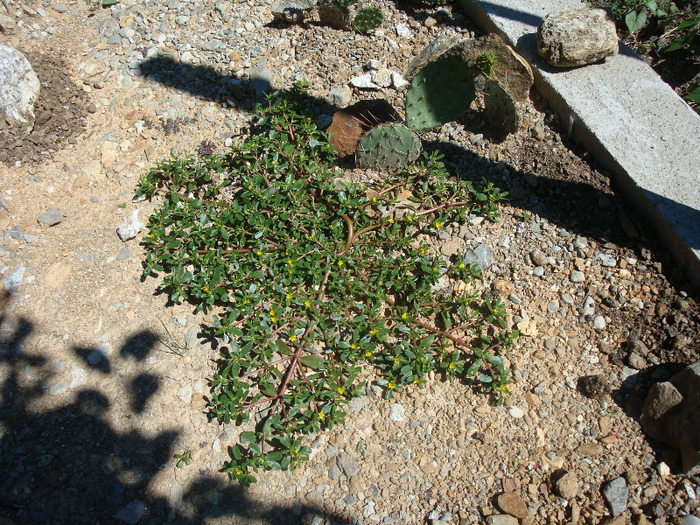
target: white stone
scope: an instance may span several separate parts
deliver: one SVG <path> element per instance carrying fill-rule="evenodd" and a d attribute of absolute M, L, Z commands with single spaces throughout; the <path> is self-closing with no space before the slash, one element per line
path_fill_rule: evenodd
<path fill-rule="evenodd" d="M 117 233 L 120 239 L 125 242 L 136 237 L 144 226 L 144 224 L 138 220 L 138 210 L 134 210 L 130 216 L 123 219 L 117 229 Z"/>
<path fill-rule="evenodd" d="M 380 88 L 372 81 L 372 77 L 371 73 L 365 73 L 365 74 L 351 78 L 350 83 L 352 86 L 361 89 L 370 89 L 375 90 Z"/>
<path fill-rule="evenodd" d="M 519 419 L 523 417 L 524 415 L 524 411 L 518 407 L 516 406 L 512 406 L 509 410 L 509 414 L 514 418 Z"/>
<path fill-rule="evenodd" d="M 401 422 L 405 421 L 405 407 L 399 403 L 395 403 L 391 405 L 389 418 L 395 422 Z"/>
<path fill-rule="evenodd" d="M 413 35 L 409 28 L 406 24 L 402 23 L 398 23 L 397 25 L 396 23 L 396 32 L 398 36 L 403 38 L 405 39 L 409 39 L 413 38 Z"/>
<path fill-rule="evenodd" d="M 8 118 L 26 126 L 29 133 L 33 129 L 34 121 L 34 104 L 38 100 L 40 92 L 40 82 L 30 63 L 22 53 L 13 48 L 5 46 L 0 46 L 0 112 L 4 112 Z"/>
<path fill-rule="evenodd" d="M 392 72 L 392 85 L 395 89 L 399 89 L 409 84 L 408 83 L 408 82 L 400 73 L 396 72 Z"/>

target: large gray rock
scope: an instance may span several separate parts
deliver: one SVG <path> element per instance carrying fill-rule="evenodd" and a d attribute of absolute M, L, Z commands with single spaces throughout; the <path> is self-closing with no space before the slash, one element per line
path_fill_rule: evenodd
<path fill-rule="evenodd" d="M 646 432 L 651 436 L 667 442 L 680 452 L 683 472 L 688 475 L 695 475 L 700 474 L 700 361 L 697 361 L 671 378 L 669 382 L 660 383 L 652 387 L 647 397 L 640 420 Z"/>
<path fill-rule="evenodd" d="M 537 45 L 538 53 L 551 65 L 557 67 L 573 67 L 585 65 L 597 62 L 606 57 L 616 55 L 618 48 L 618 42 L 614 20 L 607 12 L 601 9 L 584 7 L 586 8 L 569 9 L 545 16 L 538 26 L 537 37 Z"/>
<path fill-rule="evenodd" d="M 28 132 L 32 131 L 35 119 L 34 110 L 34 105 L 40 94 L 40 82 L 30 63 L 22 53 L 13 48 L 0 45 L 0 113 L 4 113 L 4 116 L 12 122 L 26 127 Z"/>

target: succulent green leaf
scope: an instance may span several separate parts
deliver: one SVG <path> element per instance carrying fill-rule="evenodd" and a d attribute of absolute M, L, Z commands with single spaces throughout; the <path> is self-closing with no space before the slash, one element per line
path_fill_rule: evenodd
<path fill-rule="evenodd" d="M 398 124 L 383 124 L 373 128 L 364 135 L 358 144 L 356 150 L 356 160 L 358 167 L 380 170 L 397 171 L 401 169 L 407 164 L 417 159 L 421 151 L 421 143 L 417 135 L 405 126 Z"/>

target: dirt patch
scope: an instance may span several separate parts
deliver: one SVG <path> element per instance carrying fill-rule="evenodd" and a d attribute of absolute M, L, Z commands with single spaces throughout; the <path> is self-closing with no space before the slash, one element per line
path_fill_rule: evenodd
<path fill-rule="evenodd" d="M 17 162 L 29 162 L 35 164 L 49 161 L 55 152 L 60 150 L 69 144 L 75 144 L 77 137 L 85 131 L 87 115 L 96 111 L 96 107 L 90 100 L 89 95 L 72 81 L 69 68 L 63 59 L 56 55 L 28 51 L 25 55 L 34 69 L 41 84 L 40 95 L 34 109 L 36 118 L 34 128 L 29 135 L 23 128 L 8 124 L 5 119 L 0 119 L 0 162 L 11 165 Z"/>

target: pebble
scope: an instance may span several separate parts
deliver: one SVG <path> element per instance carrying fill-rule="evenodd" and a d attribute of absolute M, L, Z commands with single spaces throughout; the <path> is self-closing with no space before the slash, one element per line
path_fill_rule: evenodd
<path fill-rule="evenodd" d="M 593 328 L 597 330 L 603 330 L 605 329 L 607 324 L 604 317 L 599 315 L 594 318 L 593 323 Z"/>
<path fill-rule="evenodd" d="M 509 414 L 514 418 L 518 419 L 522 418 L 525 414 L 523 410 L 516 406 L 512 406 L 509 410 Z"/>
<path fill-rule="evenodd" d="M 139 221 L 138 216 L 139 210 L 133 210 L 130 216 L 124 218 L 120 223 L 117 229 L 117 233 L 120 239 L 125 242 L 136 237 L 145 225 Z"/>
<path fill-rule="evenodd" d="M 57 209 L 51 209 L 43 213 L 38 216 L 37 220 L 40 224 L 44 224 L 49 226 L 53 226 L 60 223 L 65 219 L 61 212 Z"/>
<path fill-rule="evenodd" d="M 23 283 L 25 272 L 26 274 L 26 267 L 20 266 L 7 276 L 3 277 L 2 282 L 7 292 L 11 293 L 15 293 L 19 290 Z"/>
<path fill-rule="evenodd" d="M 131 259 L 131 252 L 129 248 L 125 246 L 120 249 L 115 259 L 118 261 L 126 261 Z"/>
<path fill-rule="evenodd" d="M 603 496 L 609 507 L 613 516 L 617 516 L 621 514 L 626 510 L 629 492 L 626 481 L 623 477 L 618 477 L 604 485 L 602 492 Z"/>
<path fill-rule="evenodd" d="M 346 453 L 340 453 L 336 459 L 337 465 L 346 476 L 350 478 L 358 474 L 360 470 L 360 464 L 357 460 Z"/>
<path fill-rule="evenodd" d="M 133 500 L 123 508 L 116 514 L 112 517 L 117 520 L 127 524 L 128 525 L 135 525 L 144 515 L 146 511 L 145 505 L 140 500 Z"/>
<path fill-rule="evenodd" d="M 469 249 L 465 252 L 464 263 L 468 265 L 471 264 L 476 264 L 480 269 L 485 270 L 491 265 L 494 259 L 494 253 L 488 245 L 482 243 L 472 250 L 473 249 Z"/>
<path fill-rule="evenodd" d="M 389 417 L 392 421 L 397 422 L 405 422 L 405 414 L 406 410 L 404 406 L 398 403 L 394 403 L 391 405 Z"/>
<path fill-rule="evenodd" d="M 574 472 L 565 472 L 562 474 L 558 473 L 553 485 L 555 492 L 565 499 L 568 500 L 575 498 L 578 494 L 581 488 L 581 484 L 578 478 Z"/>
<path fill-rule="evenodd" d="M 573 283 L 579 283 L 584 282 L 585 278 L 584 273 L 580 271 L 576 270 L 572 270 L 571 274 L 570 275 L 570 281 Z"/>

